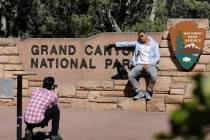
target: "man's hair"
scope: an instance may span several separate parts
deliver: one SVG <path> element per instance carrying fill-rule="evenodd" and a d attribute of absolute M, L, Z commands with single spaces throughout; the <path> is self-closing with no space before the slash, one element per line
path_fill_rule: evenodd
<path fill-rule="evenodd" d="M 42 87 L 47 89 L 50 90 L 53 88 L 54 82 L 54 80 L 55 82 L 54 77 L 45 77 L 43 81 L 43 83 Z"/>
<path fill-rule="evenodd" d="M 141 32 L 142 33 L 146 34 L 145 30 L 141 30 L 138 32 L 138 36 Z"/>

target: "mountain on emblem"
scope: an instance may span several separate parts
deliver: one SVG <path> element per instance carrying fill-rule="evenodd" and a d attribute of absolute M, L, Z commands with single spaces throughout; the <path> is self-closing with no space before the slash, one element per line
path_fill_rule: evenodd
<path fill-rule="evenodd" d="M 204 47 L 205 31 L 202 29 L 198 29 L 196 23 L 192 21 L 185 21 L 177 24 L 173 27 L 170 30 L 170 35 L 172 47 L 173 52 L 178 60 L 179 64 L 186 70 L 189 70 L 195 65 L 199 58 L 202 51 L 203 45 Z"/>

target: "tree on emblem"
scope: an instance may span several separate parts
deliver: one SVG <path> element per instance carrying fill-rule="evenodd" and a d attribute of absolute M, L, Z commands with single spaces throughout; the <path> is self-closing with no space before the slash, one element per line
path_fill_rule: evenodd
<path fill-rule="evenodd" d="M 176 51 L 180 51 L 184 49 L 183 48 L 184 44 L 183 46 L 182 33 L 180 32 L 178 32 L 176 39 Z"/>

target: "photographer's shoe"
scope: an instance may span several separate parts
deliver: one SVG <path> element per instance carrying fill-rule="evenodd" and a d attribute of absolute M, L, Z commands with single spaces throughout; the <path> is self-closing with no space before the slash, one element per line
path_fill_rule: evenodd
<path fill-rule="evenodd" d="M 32 132 L 29 130 L 25 130 L 25 140 L 32 140 Z"/>
<path fill-rule="evenodd" d="M 135 100 L 145 97 L 144 93 L 140 90 L 139 90 L 136 95 L 136 96 L 133 97 L 133 100 Z"/>
<path fill-rule="evenodd" d="M 50 136 L 50 140 L 63 140 L 63 139 L 59 134 L 57 135 L 52 135 Z"/>

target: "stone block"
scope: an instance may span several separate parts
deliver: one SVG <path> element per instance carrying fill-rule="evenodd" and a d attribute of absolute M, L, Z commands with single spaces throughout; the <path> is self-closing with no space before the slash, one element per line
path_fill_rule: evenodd
<path fill-rule="evenodd" d="M 0 46 L 15 46 L 16 43 L 14 38 L 0 38 Z"/>
<path fill-rule="evenodd" d="M 200 64 L 210 64 L 210 55 L 201 55 L 198 62 Z"/>
<path fill-rule="evenodd" d="M 208 19 L 193 19 L 187 18 L 189 19 L 183 18 L 184 19 L 178 18 L 170 18 L 169 20 L 168 18 L 167 25 L 167 29 L 168 31 L 171 27 L 172 26 L 176 25 L 178 22 L 187 21 L 193 21 L 197 23 L 198 27 L 199 28 L 203 28 L 201 29 L 208 30 L 209 28 L 209 23 Z"/>
<path fill-rule="evenodd" d="M 113 80 L 114 84 L 114 86 L 126 86 L 128 84 L 128 80 Z"/>
<path fill-rule="evenodd" d="M 119 101 L 118 107 L 120 110 L 131 111 L 136 111 L 145 112 L 146 110 L 146 103 L 144 99 L 142 99 L 135 101 L 133 99 L 127 98 L 120 98 Z"/>
<path fill-rule="evenodd" d="M 59 85 L 58 88 L 59 97 L 66 97 L 64 98 L 71 97 L 75 97 L 76 95 L 76 86 L 72 85 Z"/>
<path fill-rule="evenodd" d="M 157 80 L 154 87 L 154 91 L 157 92 L 166 91 L 164 92 L 169 92 L 169 91 L 171 84 L 171 77 L 169 77 L 159 76 L 157 79 Z"/>
<path fill-rule="evenodd" d="M 101 91 L 101 96 L 110 97 L 121 97 L 125 96 L 125 92 L 123 91 Z"/>
<path fill-rule="evenodd" d="M 25 71 L 21 70 L 23 71 L 14 71 L 14 73 L 12 74 L 17 75 L 25 75 L 23 76 L 28 77 L 32 75 L 36 75 L 36 73 L 35 72 L 31 72 Z"/>
<path fill-rule="evenodd" d="M 183 89 L 170 89 L 170 94 L 173 95 L 184 95 L 185 91 L 185 89 L 181 88 Z"/>
<path fill-rule="evenodd" d="M 71 104 L 72 102 L 72 98 L 59 98 L 59 103 L 66 103 Z"/>
<path fill-rule="evenodd" d="M 174 82 L 171 84 L 171 88 L 174 89 L 185 89 L 186 85 L 186 83 L 182 82 Z"/>
<path fill-rule="evenodd" d="M 88 109 L 88 101 L 85 99 L 72 99 L 72 101 L 71 105 L 72 109 Z"/>
<path fill-rule="evenodd" d="M 201 73 L 199 72 L 188 72 L 187 75 L 191 77 L 197 75 Z"/>
<path fill-rule="evenodd" d="M 29 87 L 41 87 L 42 86 L 42 82 L 39 82 L 29 81 Z"/>
<path fill-rule="evenodd" d="M 194 80 L 190 77 L 172 77 L 172 81 L 177 82 L 187 82 L 185 83 L 189 82 L 192 82 Z"/>
<path fill-rule="evenodd" d="M 181 77 L 189 75 L 188 74 L 188 72 L 184 72 L 178 71 L 177 72 L 176 76 L 180 76 Z"/>
<path fill-rule="evenodd" d="M 22 88 L 24 89 L 28 89 L 29 88 L 29 84 L 28 79 L 24 79 L 23 77 L 22 82 Z M 17 79 L 15 79 L 14 83 L 15 81 L 15 89 L 17 89 Z"/>
<path fill-rule="evenodd" d="M 160 56 L 163 57 L 170 57 L 171 55 L 169 49 L 170 48 L 161 48 L 159 49 L 160 53 Z"/>
<path fill-rule="evenodd" d="M 84 80 L 82 81 L 78 81 L 77 85 L 77 89 L 80 90 L 103 90 L 101 91 L 108 90 L 113 90 L 113 81 L 111 80 Z"/>
<path fill-rule="evenodd" d="M 4 64 L 0 65 L 0 72 L 3 72 L 3 65 Z"/>
<path fill-rule="evenodd" d="M 210 64 L 208 64 L 207 67 L 207 71 L 210 71 Z"/>
<path fill-rule="evenodd" d="M 193 69 L 193 71 L 199 72 L 203 72 L 206 71 L 206 65 L 204 64 L 199 64 L 195 65 L 195 67 Z"/>
<path fill-rule="evenodd" d="M 33 75 L 29 76 L 29 81 L 33 81 L 42 82 L 44 78 L 43 76 L 37 75 Z"/>
<path fill-rule="evenodd" d="M 204 43 L 204 47 L 202 51 L 202 54 L 210 54 L 210 40 L 205 40 Z"/>
<path fill-rule="evenodd" d="M 118 98 L 114 97 L 99 97 L 95 99 L 90 99 L 87 101 L 91 102 L 104 103 L 117 103 L 118 102 Z"/>
<path fill-rule="evenodd" d="M 210 31 L 206 31 L 206 39 L 210 40 Z"/>
<path fill-rule="evenodd" d="M 8 56 L 0 56 L 0 64 L 9 64 L 10 62 L 10 57 Z"/>
<path fill-rule="evenodd" d="M 4 71 L 3 73 L 3 77 L 6 78 L 13 78 L 13 73 L 15 72 L 11 71 Z"/>
<path fill-rule="evenodd" d="M 72 104 L 66 103 L 60 103 L 59 106 L 61 108 L 72 108 Z"/>
<path fill-rule="evenodd" d="M 88 97 L 88 91 L 76 91 L 76 98 L 83 99 L 87 99 Z"/>
<path fill-rule="evenodd" d="M 88 109 L 95 110 L 117 110 L 117 104 L 115 103 L 101 103 L 93 102 L 89 102 L 88 105 Z"/>
<path fill-rule="evenodd" d="M 166 112 L 173 112 L 178 109 L 180 105 L 178 104 L 166 104 Z"/>
<path fill-rule="evenodd" d="M 176 76 L 177 74 L 177 72 L 175 71 L 158 71 L 158 75 L 161 76 Z"/>
<path fill-rule="evenodd" d="M 162 39 L 166 40 L 170 38 L 169 35 L 169 30 L 167 30 L 163 32 L 163 34 Z"/>
<path fill-rule="evenodd" d="M 20 57 L 21 56 L 9 56 L 9 63 L 12 64 L 21 64 L 22 63 Z"/>
<path fill-rule="evenodd" d="M 185 93 L 184 98 L 192 98 L 193 94 L 193 92 L 196 86 L 194 85 L 196 84 L 187 84 L 186 88 L 186 92 Z"/>
<path fill-rule="evenodd" d="M 164 101 L 164 98 L 153 98 L 149 101 L 147 101 L 147 111 L 152 112 L 165 112 L 166 109 Z"/>
<path fill-rule="evenodd" d="M 22 96 L 25 97 L 29 97 L 30 95 L 30 94 L 28 89 L 22 89 Z"/>
<path fill-rule="evenodd" d="M 3 46 L 0 46 L 0 55 L 3 55 L 4 54 L 4 50 Z"/>
<path fill-rule="evenodd" d="M 160 48 L 169 48 L 170 46 L 170 42 L 167 40 L 161 40 L 160 44 Z"/>
<path fill-rule="evenodd" d="M 101 96 L 99 95 L 101 94 L 100 91 L 89 91 L 88 96 L 88 100 L 93 100 Z"/>
<path fill-rule="evenodd" d="M 4 54 L 7 55 L 18 55 L 19 54 L 18 51 L 17 47 L 13 46 L 14 47 L 10 47 L 6 46 L 5 48 L 4 46 Z"/>
<path fill-rule="evenodd" d="M 183 96 L 181 95 L 167 95 L 165 99 L 165 103 L 170 104 L 179 104 L 183 103 Z"/>
<path fill-rule="evenodd" d="M 164 98 L 169 94 L 165 93 L 166 94 L 160 93 L 162 94 L 158 93 L 154 93 L 152 96 L 152 98 Z"/>
<path fill-rule="evenodd" d="M 172 60 L 173 58 L 168 57 L 166 58 L 161 58 L 161 59 L 158 65 L 158 69 L 162 71 L 176 71 L 177 69 L 177 68 L 173 61 Z"/>
<path fill-rule="evenodd" d="M 16 101 L 13 99 L 0 99 L 0 105 L 3 106 L 1 105 L 6 106 L 12 106 L 16 105 Z"/>
<path fill-rule="evenodd" d="M 4 65 L 4 70 L 7 71 L 19 71 L 20 69 L 20 71 L 24 70 L 23 65 L 15 65 L 17 64 L 12 65 L 8 64 L 9 65 Z"/>
<path fill-rule="evenodd" d="M 122 91 L 126 90 L 126 86 L 121 86 L 115 85 L 117 86 L 114 86 L 113 90 L 116 91 Z"/>

